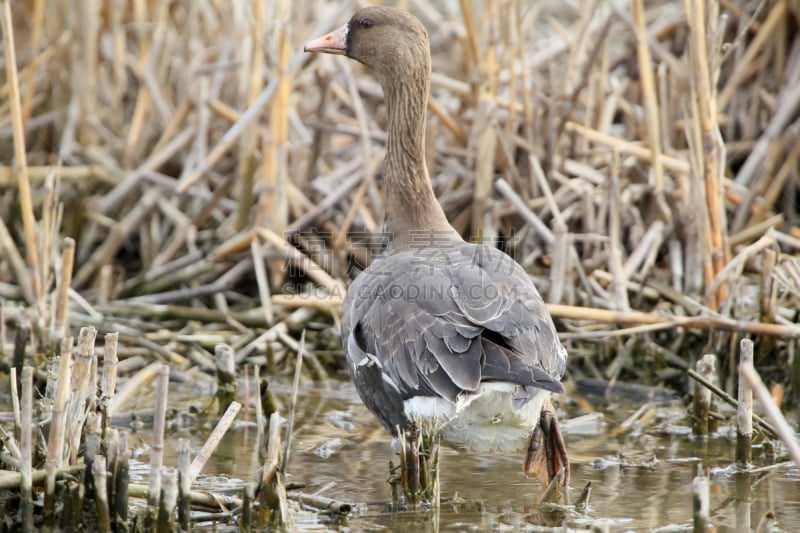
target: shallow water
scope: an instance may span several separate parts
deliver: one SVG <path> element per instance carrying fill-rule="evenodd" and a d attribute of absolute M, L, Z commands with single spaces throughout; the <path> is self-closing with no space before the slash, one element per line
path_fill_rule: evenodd
<path fill-rule="evenodd" d="M 356 511 L 345 523 L 354 531 L 399 531 L 434 530 L 436 518 L 442 531 L 471 531 L 540 530 L 559 525 L 579 530 L 606 523 L 612 531 L 675 531 L 692 530 L 692 482 L 700 463 L 709 470 L 711 522 L 720 531 L 754 531 L 761 517 L 769 510 L 777 516 L 777 531 L 800 531 L 800 472 L 790 465 L 776 463 L 771 446 L 754 448 L 755 473 L 737 474 L 732 471 L 734 441 L 725 435 L 702 440 L 692 438 L 681 405 L 660 406 L 653 411 L 656 420 L 639 433 L 620 433 L 618 425 L 640 405 L 608 408 L 577 429 L 570 420 L 585 413 L 576 407 L 567 407 L 565 434 L 573 465 L 571 501 L 589 481 L 593 484 L 588 509 L 540 507 L 534 504 L 542 486 L 521 474 L 521 454 L 469 454 L 444 446 L 441 461 L 442 508 L 438 518 L 431 511 L 388 512 L 385 503 L 391 499 L 387 478 L 389 460 L 396 460 L 390 438 L 362 405 L 351 388 L 345 385 L 342 390 L 304 388 L 298 404 L 287 482 L 304 482 L 307 486 L 302 491 L 356 504 Z M 229 431 L 197 482 L 215 490 L 239 487 L 253 469 L 252 449 L 255 441 L 255 426 L 243 422 Z M 180 422 L 171 428 L 167 439 L 190 438 L 193 447 L 200 448 L 210 429 Z M 307 531 L 325 529 L 312 515 L 299 517 L 298 529 Z M 175 465 L 174 445 L 167 445 L 165 463 Z M 150 440 L 147 429 L 139 431 L 142 444 Z M 288 403 L 285 387 L 277 396 Z M 249 416 L 240 415 L 240 420 L 252 420 L 252 411 Z M 451 501 L 457 492 L 459 504 Z M 146 452 L 138 460 L 148 461 Z"/>

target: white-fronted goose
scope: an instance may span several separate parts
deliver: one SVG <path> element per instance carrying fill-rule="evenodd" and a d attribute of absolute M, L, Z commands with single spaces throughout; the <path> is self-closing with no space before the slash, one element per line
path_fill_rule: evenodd
<path fill-rule="evenodd" d="M 527 449 L 524 471 L 548 482 L 562 467 L 569 484 L 569 463 L 555 414 L 548 400 L 551 392 L 564 392 L 559 381 L 565 371 L 566 352 L 559 341 L 550 315 L 525 270 L 495 247 L 466 243 L 450 225 L 434 194 L 425 161 L 425 120 L 431 67 L 428 37 L 424 26 L 408 12 L 386 7 L 368 7 L 359 9 L 342 28 L 305 44 L 305 51 L 344 55 L 365 64 L 382 86 L 388 111 L 388 138 L 384 173 L 385 193 L 385 229 L 391 239 L 382 255 L 357 277 L 348 290 L 342 309 L 342 340 L 355 385 L 363 402 L 395 437 L 406 431 L 440 432 L 446 440 L 476 451 Z"/>

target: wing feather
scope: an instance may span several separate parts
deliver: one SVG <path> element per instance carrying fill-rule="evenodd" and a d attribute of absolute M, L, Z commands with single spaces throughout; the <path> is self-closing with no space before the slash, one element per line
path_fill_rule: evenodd
<path fill-rule="evenodd" d="M 343 306 L 342 331 L 351 368 L 355 374 L 363 371 L 357 365 L 369 353 L 374 355 L 402 398 L 418 395 L 435 395 L 454 401 L 463 391 L 475 391 L 483 380 L 500 380 L 519 384 L 514 403 L 524 404 L 539 389 L 562 392 L 559 380 L 564 372 L 566 357 L 544 303 L 524 270 L 508 256 L 491 247 L 460 243 L 433 256 L 426 254 L 423 261 L 415 250 L 400 250 L 379 258 L 352 283 Z"/>

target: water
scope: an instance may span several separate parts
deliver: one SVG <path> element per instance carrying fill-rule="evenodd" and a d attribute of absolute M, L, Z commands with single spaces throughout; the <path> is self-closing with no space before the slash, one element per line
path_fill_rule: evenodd
<path fill-rule="evenodd" d="M 767 510 L 777 517 L 777 531 L 800 531 L 800 472 L 789 464 L 775 464 L 772 447 L 757 447 L 754 451 L 755 473 L 737 475 L 732 468 L 734 440 L 723 436 L 702 440 L 692 438 L 681 405 L 658 404 L 651 412 L 654 421 L 641 430 L 621 433 L 618 425 L 640 405 L 610 407 L 576 430 L 567 421 L 565 431 L 573 467 L 571 496 L 573 500 L 589 481 L 593 485 L 588 508 L 581 511 L 569 508 L 542 508 L 534 504 L 542 486 L 521 474 L 521 454 L 472 454 L 443 446 L 441 484 L 445 502 L 438 517 L 440 531 L 472 531 L 539 530 L 563 524 L 578 530 L 607 523 L 612 531 L 675 531 L 692 530 L 692 481 L 700 464 L 709 469 L 711 522 L 721 531 L 746 531 L 746 523 L 753 530 Z M 396 461 L 390 438 L 362 405 L 348 385 L 341 390 L 304 389 L 299 402 L 287 482 L 305 482 L 304 492 L 357 504 L 356 512 L 346 523 L 354 531 L 406 531 L 435 529 L 433 512 L 388 512 L 385 505 L 391 498 L 387 478 L 389 460 Z M 243 422 L 229 431 L 197 482 L 215 489 L 239 487 L 253 469 L 254 425 Z M 168 439 L 189 438 L 194 448 L 200 448 L 210 430 L 189 423 L 170 429 Z M 318 530 L 325 526 L 308 517 L 301 518 L 300 530 Z M 165 463 L 175 465 L 174 444 L 167 445 Z M 568 420 L 585 413 L 575 406 L 566 412 Z M 145 443 L 151 438 L 145 429 L 139 435 Z M 277 394 L 288 404 L 288 394 Z M 457 493 L 459 502 L 449 501 Z"/>

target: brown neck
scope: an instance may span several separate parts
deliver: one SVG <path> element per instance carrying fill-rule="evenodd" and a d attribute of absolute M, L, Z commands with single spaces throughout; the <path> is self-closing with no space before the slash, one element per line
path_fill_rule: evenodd
<path fill-rule="evenodd" d="M 386 201 L 385 230 L 392 234 L 392 247 L 402 247 L 410 244 L 423 245 L 428 242 L 430 234 L 435 240 L 460 238 L 448 222 L 444 213 L 434 194 L 425 161 L 425 123 L 426 107 L 429 89 L 429 72 L 425 69 L 406 81 L 389 80 L 383 84 L 389 122 L 385 174 Z"/>

